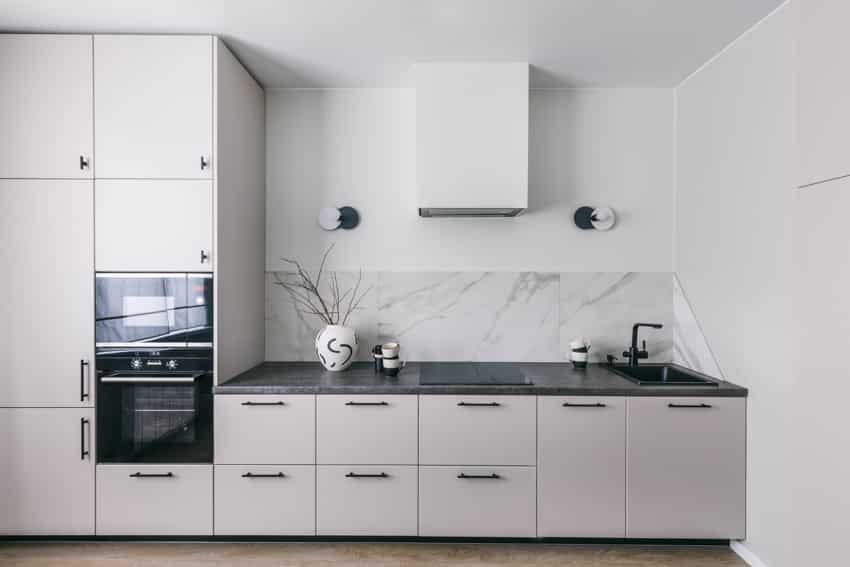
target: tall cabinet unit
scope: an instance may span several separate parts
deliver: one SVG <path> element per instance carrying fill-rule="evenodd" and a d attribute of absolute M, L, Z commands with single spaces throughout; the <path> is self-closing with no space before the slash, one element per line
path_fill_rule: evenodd
<path fill-rule="evenodd" d="M 0 353 L 5 365 L 0 382 L 0 503 L 0 535 L 90 535 L 94 533 L 93 380 L 93 295 L 94 248 L 92 35 L 0 35 L 0 125 L 0 242 L 0 263 L 6 268 L 0 281 Z"/>

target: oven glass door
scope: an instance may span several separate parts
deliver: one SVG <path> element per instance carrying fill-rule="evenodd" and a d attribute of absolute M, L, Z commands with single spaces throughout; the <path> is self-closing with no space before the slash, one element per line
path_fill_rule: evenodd
<path fill-rule="evenodd" d="M 184 344 L 188 320 L 187 307 L 188 303 L 187 274 L 151 273 L 128 274 L 98 273 L 95 279 L 95 331 L 97 345 L 102 347 L 123 346 L 140 343 L 152 346 L 158 345 L 169 346 L 179 343 Z"/>
<path fill-rule="evenodd" d="M 211 374 L 202 372 L 192 373 L 158 376 L 154 373 L 115 373 L 100 378 L 98 406 L 98 463 L 171 463 L 212 462 L 212 407 Z"/>

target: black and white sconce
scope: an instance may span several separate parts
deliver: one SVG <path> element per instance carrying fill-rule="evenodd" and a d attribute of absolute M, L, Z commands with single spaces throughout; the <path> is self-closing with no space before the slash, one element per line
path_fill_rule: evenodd
<path fill-rule="evenodd" d="M 577 227 L 583 230 L 598 230 L 605 231 L 609 230 L 615 225 L 616 219 L 615 211 L 608 207 L 600 207 L 596 208 L 588 206 L 582 206 L 577 209 L 574 214 L 574 221 Z"/>
<path fill-rule="evenodd" d="M 348 230 L 354 228 L 359 224 L 360 218 L 357 210 L 349 206 L 345 206 L 338 208 L 332 207 L 328 207 L 320 209 L 318 217 L 318 223 L 322 229 L 329 231 L 335 230 L 340 228 Z"/>

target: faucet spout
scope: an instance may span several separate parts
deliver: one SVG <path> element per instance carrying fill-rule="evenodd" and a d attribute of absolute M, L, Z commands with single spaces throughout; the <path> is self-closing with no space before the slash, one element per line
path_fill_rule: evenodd
<path fill-rule="evenodd" d="M 628 357 L 630 367 L 631 366 L 637 366 L 639 359 L 643 359 L 648 358 L 648 353 L 645 349 L 645 340 L 643 349 L 638 349 L 638 337 L 640 327 L 645 327 L 657 329 L 663 328 L 663 325 L 658 323 L 634 323 L 632 330 L 631 346 L 629 350 L 622 355 Z"/>

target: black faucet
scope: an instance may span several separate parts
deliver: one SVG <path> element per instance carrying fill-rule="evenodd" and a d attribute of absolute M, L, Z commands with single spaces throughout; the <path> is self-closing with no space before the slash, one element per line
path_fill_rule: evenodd
<path fill-rule="evenodd" d="M 655 323 L 637 323 L 633 325 L 632 334 L 631 346 L 629 350 L 623 352 L 623 356 L 628 358 L 628 362 L 629 366 L 637 366 L 639 359 L 644 359 L 648 358 L 648 353 L 646 350 L 646 340 L 643 341 L 642 350 L 637 348 L 639 327 L 648 327 L 657 329 L 661 329 L 664 325 Z"/>

